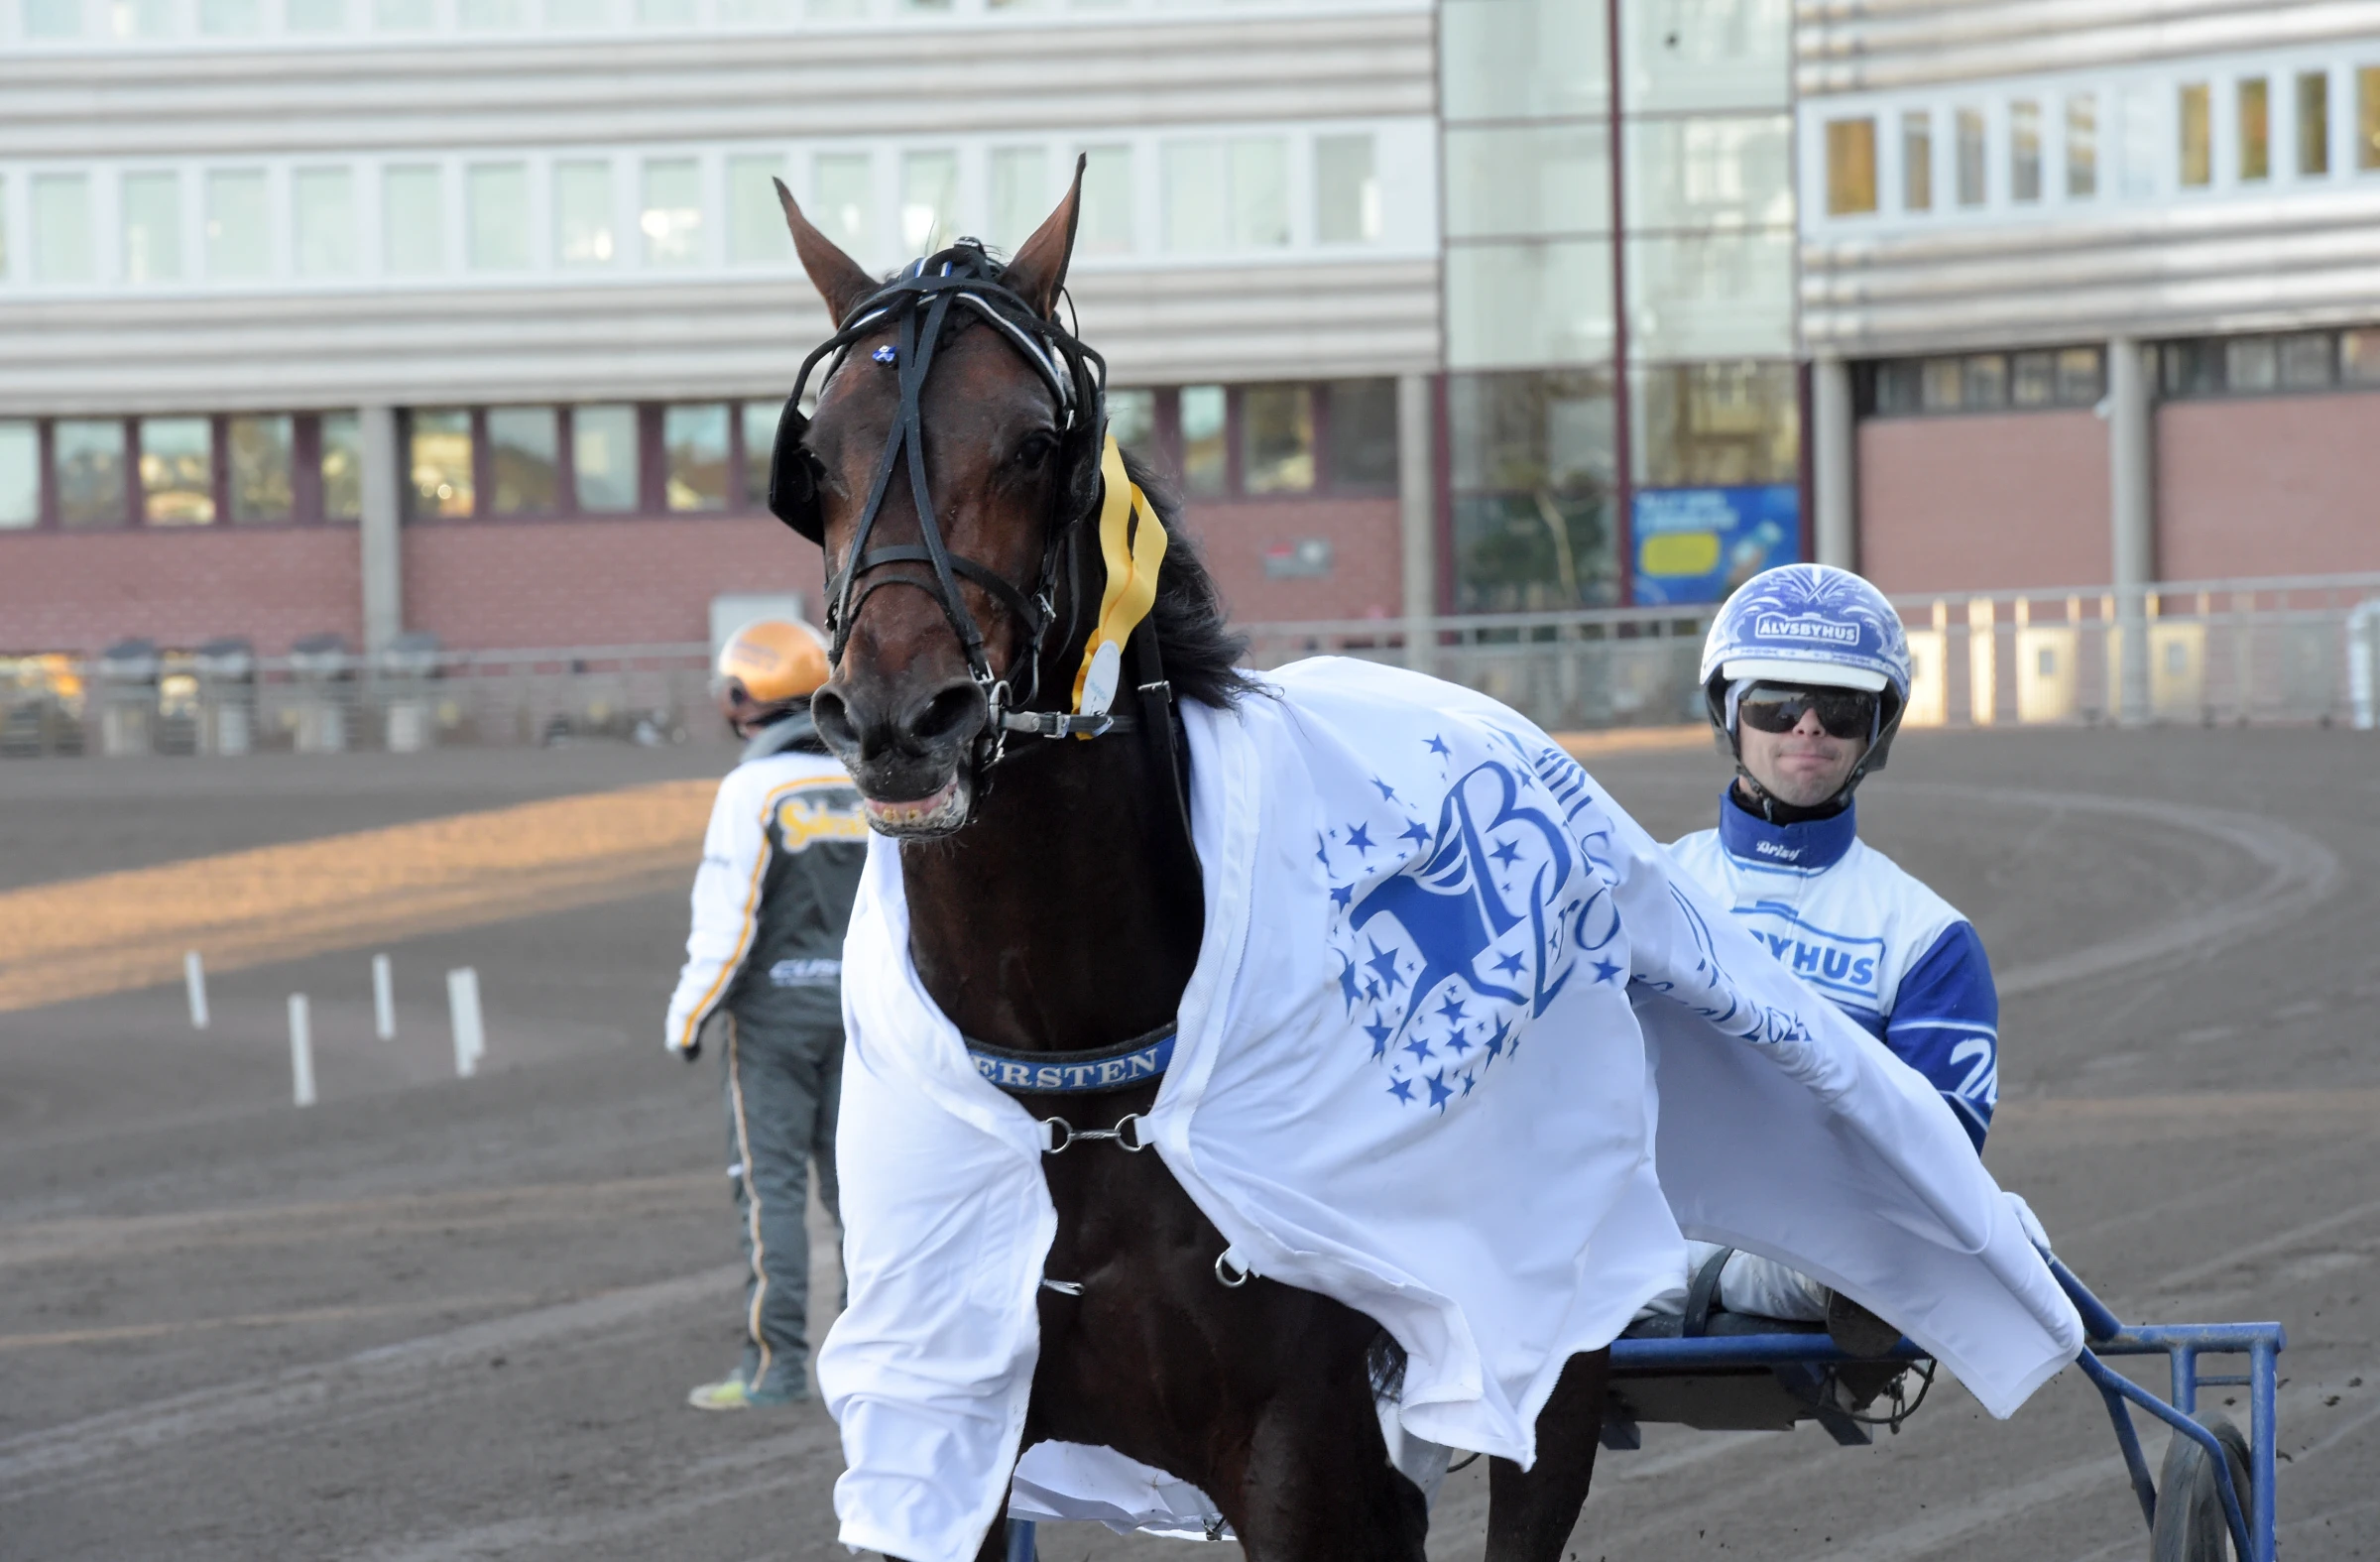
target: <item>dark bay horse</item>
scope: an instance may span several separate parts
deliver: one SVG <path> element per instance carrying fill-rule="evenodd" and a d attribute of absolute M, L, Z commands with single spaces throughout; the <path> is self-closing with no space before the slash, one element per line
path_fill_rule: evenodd
<path fill-rule="evenodd" d="M 1138 719 L 1089 741 L 1017 732 L 1035 712 L 1067 711 L 1105 577 L 1092 512 L 1103 420 L 1092 356 L 1054 326 L 1081 195 L 1076 186 L 1005 267 L 954 251 L 1006 312 L 913 305 L 904 328 L 884 308 L 885 289 L 817 230 L 779 188 L 798 254 L 844 339 L 810 421 L 780 429 L 773 507 L 826 549 L 835 672 L 813 703 L 818 730 L 855 778 L 878 831 L 899 839 L 914 965 L 927 992 L 968 1038 L 1018 1053 L 1094 1051 L 1167 1027 L 1197 958 L 1204 913 L 1199 864 L 1184 824 L 1182 759 L 1169 699 L 1222 704 L 1250 695 L 1212 581 L 1178 531 L 1175 504 L 1137 462 L 1128 468 L 1172 534 L 1147 624 L 1166 688 L 1126 685 L 1118 707 Z M 1080 1281 L 1080 1294 L 1040 1293 L 1040 1347 L 1021 1447 L 1046 1439 L 1105 1445 L 1201 1488 L 1220 1507 L 1251 1558 L 1421 1562 L 1427 1517 L 1419 1490 L 1390 1466 L 1373 1405 L 1395 1348 L 1372 1320 L 1325 1296 L 1267 1281 L 1218 1283 L 1223 1239 L 1157 1157 L 1089 1144 L 1042 1161 L 1059 1220 L 1046 1273 Z M 1554 1562 L 1585 1498 L 1597 1443 L 1608 1353 L 1572 1359 L 1539 1422 L 1537 1465 L 1491 1464 L 1490 1562 Z M 1017 1097 L 1037 1117 L 1106 1124 L 1152 1106 L 1158 1086 L 1149 1082 L 1093 1098 Z M 980 1556 L 1004 1555 L 1005 1524 L 994 1522 Z"/>

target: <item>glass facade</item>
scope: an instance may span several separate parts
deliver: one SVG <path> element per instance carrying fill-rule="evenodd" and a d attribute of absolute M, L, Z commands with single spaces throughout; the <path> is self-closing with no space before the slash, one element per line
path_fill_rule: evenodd
<path fill-rule="evenodd" d="M 1646 600 L 1697 600 L 1663 563 L 1722 543 L 1717 538 L 1670 539 L 1630 556 L 1637 511 L 1660 518 L 1685 513 L 1663 494 L 1755 489 L 1779 558 L 1798 556 L 1800 420 L 1793 337 L 1795 215 L 1789 0 L 1446 0 L 1441 9 L 1448 443 L 1455 570 L 1448 604 L 1459 611 L 1537 610 Z M 1838 216 L 1877 210 L 1885 135 L 1928 150 L 1901 188 L 1931 199 L 1930 127 L 1850 115 L 1823 127 L 1824 199 Z"/>
<path fill-rule="evenodd" d="M 204 526 L 216 520 L 211 422 L 205 418 L 143 419 L 138 425 L 142 520 L 150 526 Z"/>

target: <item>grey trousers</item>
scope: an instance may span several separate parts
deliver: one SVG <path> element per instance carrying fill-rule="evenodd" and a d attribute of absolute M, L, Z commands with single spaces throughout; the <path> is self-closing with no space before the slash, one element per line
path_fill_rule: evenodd
<path fill-rule="evenodd" d="M 806 1357 L 810 1249 L 806 1221 L 809 1162 L 816 1161 L 821 1202 L 840 1229 L 835 1141 L 844 1038 L 839 1027 L 792 1030 L 742 1024 L 731 1015 L 725 1027 L 724 1068 L 731 1179 L 745 1258 L 751 1269 L 746 1288 L 747 1377 L 756 1385 L 772 1373 L 800 1375 Z"/>

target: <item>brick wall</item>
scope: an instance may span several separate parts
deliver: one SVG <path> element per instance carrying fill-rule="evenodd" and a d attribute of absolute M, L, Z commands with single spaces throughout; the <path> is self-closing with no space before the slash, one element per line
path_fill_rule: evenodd
<path fill-rule="evenodd" d="M 1863 572 L 1887 592 L 1980 590 L 2103 583 L 2111 568 L 2106 423 L 2087 411 L 1868 420 L 1858 429 L 1859 563 Z"/>
<path fill-rule="evenodd" d="M 1242 622 L 1363 618 L 1402 613 L 1399 502 L 1388 498 L 1272 499 L 1194 503 L 1186 511 L 1187 528 L 1200 546 L 1233 618 Z M 1333 554 L 1330 574 L 1317 578 L 1268 578 L 1264 568 L 1268 548 L 1293 545 L 1307 538 L 1329 541 Z"/>
<path fill-rule="evenodd" d="M 2158 573 L 2171 580 L 2380 570 L 2380 393 L 2174 402 L 2157 413 Z"/>
<path fill-rule="evenodd" d="M 553 521 L 440 522 L 408 527 L 404 539 L 407 628 L 433 632 L 448 648 L 489 649 L 705 642 L 710 599 L 720 594 L 797 590 L 813 620 L 820 600 L 820 552 L 769 516 L 630 517 Z"/>
<path fill-rule="evenodd" d="M 0 654 L 42 652 L 95 653 L 125 638 L 147 638 L 169 649 L 189 649 L 225 635 L 246 638 L 261 655 L 280 655 L 300 637 L 327 631 L 361 641 L 359 541 L 352 526 L 309 526 L 0 534 Z"/>

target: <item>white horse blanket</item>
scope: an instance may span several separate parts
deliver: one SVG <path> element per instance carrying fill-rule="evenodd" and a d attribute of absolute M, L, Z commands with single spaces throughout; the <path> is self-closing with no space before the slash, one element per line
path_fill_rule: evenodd
<path fill-rule="evenodd" d="M 1543 732 L 1485 696 L 1397 669 L 1328 658 L 1285 667 L 1234 710 L 1188 706 L 1193 831 L 1205 880 L 1205 941 L 1181 1002 L 1174 1057 L 1142 1136 L 1254 1272 L 1329 1295 L 1378 1320 L 1409 1353 L 1397 1419 L 1407 1437 L 1531 1462 L 1535 1419 L 1568 1357 L 1606 1345 L 1684 1268 L 1682 1231 L 1790 1262 L 1896 1322 L 2003 1417 L 2078 1352 L 2080 1323 L 1938 1093 L 1742 932 Z M 846 1053 L 838 1152 L 850 1303 L 818 1353 L 819 1381 L 849 1462 L 835 1489 L 843 1542 L 919 1562 L 968 1562 L 1001 1505 L 1015 1464 L 1037 1347 L 1036 1294 L 1055 1226 L 1035 1122 L 981 1076 L 913 971 L 897 848 L 874 840 L 845 954 Z M 1087 1517 L 1135 1489 L 1178 1510 L 1149 1471 L 1106 1450 L 1046 1447 L 1019 1477 L 1045 1511 L 1082 1487 Z M 1099 937 L 1098 907 L 1085 906 L 1083 937 Z"/>

